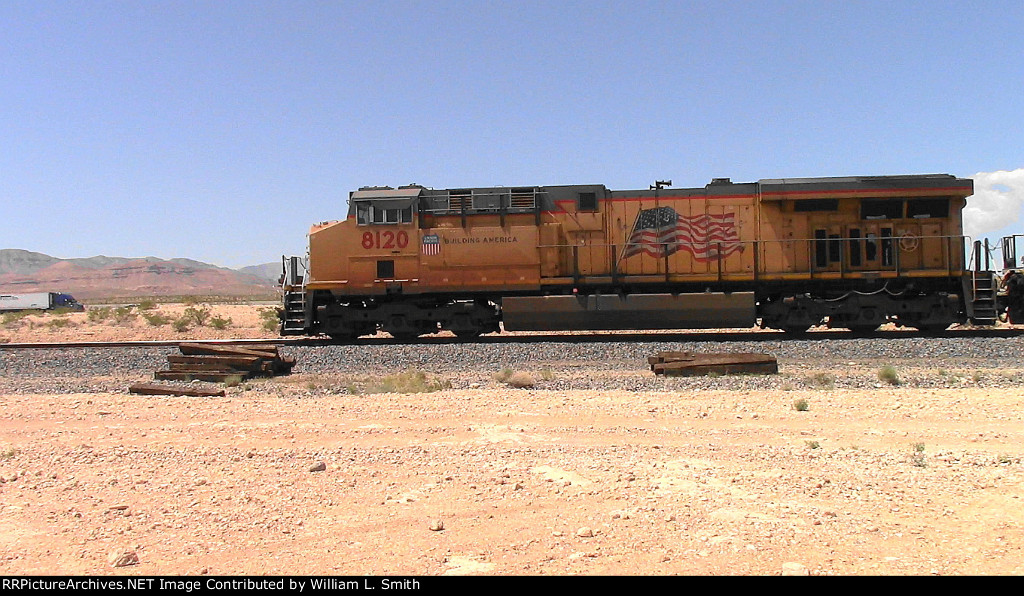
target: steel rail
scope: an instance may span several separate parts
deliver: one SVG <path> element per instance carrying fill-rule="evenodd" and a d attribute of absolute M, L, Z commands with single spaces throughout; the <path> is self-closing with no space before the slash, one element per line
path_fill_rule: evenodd
<path fill-rule="evenodd" d="M 655 332 L 641 333 L 583 332 L 579 331 L 561 334 L 538 332 L 492 335 L 485 335 L 470 339 L 425 336 L 409 340 L 400 340 L 387 337 L 368 337 L 347 341 L 336 341 L 328 338 L 306 337 L 247 339 L 181 340 L 156 340 L 101 342 L 96 341 L 55 343 L 39 342 L 0 343 L 0 350 L 88 348 L 176 347 L 184 343 L 197 343 L 215 345 L 275 345 L 300 347 L 309 346 L 355 346 L 420 344 L 425 345 L 464 344 L 593 343 L 632 342 L 707 342 L 810 341 L 867 339 L 887 340 L 926 337 L 933 338 L 1014 338 L 1024 335 L 1024 328 L 976 328 L 972 329 L 955 329 L 929 333 L 909 330 L 889 330 L 870 333 L 854 333 L 844 329 L 823 329 L 795 335 L 776 330 L 752 331 L 748 330 Z"/>

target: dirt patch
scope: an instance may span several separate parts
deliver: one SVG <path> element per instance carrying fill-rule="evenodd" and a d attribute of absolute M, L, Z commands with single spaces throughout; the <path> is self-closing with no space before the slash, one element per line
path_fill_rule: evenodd
<path fill-rule="evenodd" d="M 1024 468 L 1022 462 L 1024 393 L 1018 386 L 925 388 L 879 383 L 854 389 L 831 386 L 729 392 L 710 385 L 689 391 L 601 391 L 514 389 L 487 381 L 487 372 L 476 387 L 399 395 L 310 390 L 301 382 L 270 378 L 230 388 L 225 398 L 135 396 L 117 392 L 0 394 L 0 574 L 247 574 L 360 574 L 393 575 L 496 574 L 554 575 L 575 574 L 1024 574 Z M 926 361 L 900 367 L 908 377 L 941 374 Z M 239 326 L 225 334 L 236 337 L 244 314 L 224 310 Z M 592 373 L 613 376 L 616 371 L 594 361 Z M 320 386 L 342 386 L 327 375 L 317 375 Z M 107 332 L 83 323 L 77 331 Z"/>

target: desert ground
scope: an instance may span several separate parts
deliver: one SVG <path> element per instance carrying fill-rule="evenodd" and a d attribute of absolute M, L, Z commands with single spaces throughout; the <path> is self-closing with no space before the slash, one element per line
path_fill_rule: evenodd
<path fill-rule="evenodd" d="M 1024 423 L 1024 337 L 918 338 L 890 333 L 881 338 L 771 339 L 704 344 L 697 334 L 577 338 L 408 345 L 373 339 L 354 346 L 282 347 L 299 360 L 292 374 L 227 386 L 225 398 L 129 395 L 126 385 L 149 377 L 171 348 L 10 349 L 18 342 L 197 339 L 274 337 L 262 326 L 261 305 L 176 305 L 145 310 L 179 321 L 189 308 L 211 310 L 203 325 L 150 324 L 138 309 L 102 318 L 87 312 L 6 320 L 0 332 L 0 575 L 571 575 L 959 575 L 1024 573 Z M 643 356 L 655 349 L 766 351 L 779 357 L 779 375 L 655 379 Z M 396 388 L 381 381 L 415 368 L 420 381 Z M 511 386 L 507 378 L 513 369 L 534 382 Z M 221 330 L 210 325 L 211 317 L 231 321 Z M 879 374 L 891 365 L 899 378 Z"/>

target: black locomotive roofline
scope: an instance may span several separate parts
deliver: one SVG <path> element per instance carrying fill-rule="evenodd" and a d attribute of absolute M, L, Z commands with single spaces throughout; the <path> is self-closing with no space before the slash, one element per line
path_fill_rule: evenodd
<path fill-rule="evenodd" d="M 355 217 L 355 202 L 370 201 L 382 207 L 403 208 L 410 206 L 426 212 L 446 211 L 451 197 L 493 197 L 493 202 L 480 205 L 469 204 L 462 210 L 468 213 L 503 209 L 511 213 L 532 211 L 551 212 L 565 211 L 564 204 L 577 202 L 580 193 L 593 193 L 596 201 L 634 200 L 661 197 L 705 199 L 710 198 L 759 198 L 764 201 L 798 199 L 805 195 L 817 198 L 868 197 L 876 194 L 890 196 L 897 193 L 919 196 L 937 196 L 945 193 L 968 195 L 973 193 L 973 180 L 946 174 L 919 174 L 913 175 L 782 178 L 737 183 L 728 178 L 716 178 L 703 187 L 613 190 L 599 184 L 433 189 L 418 185 L 391 187 L 364 187 L 350 193 L 349 216 Z M 518 194 L 535 196 L 537 200 L 525 208 L 518 208 L 507 198 Z"/>

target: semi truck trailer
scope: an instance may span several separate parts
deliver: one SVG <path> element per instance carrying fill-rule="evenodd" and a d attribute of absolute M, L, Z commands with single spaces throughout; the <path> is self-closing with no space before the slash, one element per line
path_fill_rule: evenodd
<path fill-rule="evenodd" d="M 76 311 L 83 311 L 85 307 L 71 295 L 66 293 L 52 292 L 42 292 L 38 293 L 14 294 L 0 294 L 0 312 L 8 312 L 30 310 L 52 310 L 65 308 Z"/>

